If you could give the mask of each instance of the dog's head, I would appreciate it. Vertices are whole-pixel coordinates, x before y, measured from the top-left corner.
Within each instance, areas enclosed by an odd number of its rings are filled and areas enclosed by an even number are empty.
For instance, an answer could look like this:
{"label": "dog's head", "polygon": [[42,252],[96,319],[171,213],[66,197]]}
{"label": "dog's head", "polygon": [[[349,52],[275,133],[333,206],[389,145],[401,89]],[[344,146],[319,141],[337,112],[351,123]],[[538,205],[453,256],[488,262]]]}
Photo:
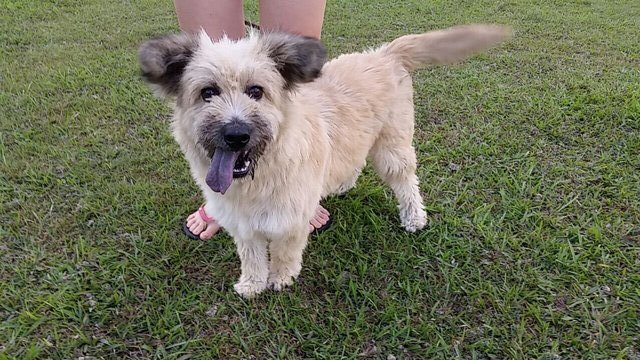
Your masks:
{"label": "dog's head", "polygon": [[177,124],[195,146],[200,147],[212,158],[206,181],[212,190],[224,194],[235,178],[241,178],[253,173],[257,161],[271,142],[275,139],[285,117],[282,112],[296,84],[312,81],[318,77],[326,58],[326,52],[319,40],[285,33],[256,34],[238,41],[224,39],[213,43],[204,32],[198,35],[183,34],[167,36],[146,41],[139,49],[139,58],[143,77],[160,96],[175,99]]}

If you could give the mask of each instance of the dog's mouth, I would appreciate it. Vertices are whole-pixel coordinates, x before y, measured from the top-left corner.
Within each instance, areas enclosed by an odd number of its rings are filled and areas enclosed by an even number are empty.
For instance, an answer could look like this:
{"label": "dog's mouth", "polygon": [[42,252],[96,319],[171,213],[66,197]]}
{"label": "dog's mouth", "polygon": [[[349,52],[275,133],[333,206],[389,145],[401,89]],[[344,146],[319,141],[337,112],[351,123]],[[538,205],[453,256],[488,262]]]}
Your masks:
{"label": "dog's mouth", "polygon": [[206,183],[214,192],[218,192],[224,194],[230,186],[234,178],[242,178],[249,174],[253,162],[247,150],[233,151],[220,148],[216,148],[212,157],[211,163],[206,178]]}
{"label": "dog's mouth", "polygon": [[248,174],[252,164],[252,160],[248,155],[250,154],[246,152],[241,152],[240,156],[239,156],[234,165],[233,172],[233,178],[240,178],[244,177]]}

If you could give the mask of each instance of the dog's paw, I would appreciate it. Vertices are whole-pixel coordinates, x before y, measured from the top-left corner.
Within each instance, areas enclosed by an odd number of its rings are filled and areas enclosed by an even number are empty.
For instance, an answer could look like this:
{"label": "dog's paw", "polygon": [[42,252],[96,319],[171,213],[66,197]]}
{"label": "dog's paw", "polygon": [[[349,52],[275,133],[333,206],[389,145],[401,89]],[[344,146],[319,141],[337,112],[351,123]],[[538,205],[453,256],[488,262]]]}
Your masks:
{"label": "dog's paw", "polygon": [[264,291],[267,287],[267,283],[263,281],[242,280],[237,283],[234,286],[235,291],[240,295],[245,298],[250,298]]}
{"label": "dog's paw", "polygon": [[411,208],[401,209],[400,213],[401,225],[409,232],[415,232],[422,229],[426,226],[427,220],[426,213],[422,207],[417,208],[413,207],[409,207]]}
{"label": "dog's paw", "polygon": [[277,291],[283,290],[285,288],[292,285],[295,281],[295,277],[291,275],[287,274],[271,273],[268,280],[268,286],[273,289]]}

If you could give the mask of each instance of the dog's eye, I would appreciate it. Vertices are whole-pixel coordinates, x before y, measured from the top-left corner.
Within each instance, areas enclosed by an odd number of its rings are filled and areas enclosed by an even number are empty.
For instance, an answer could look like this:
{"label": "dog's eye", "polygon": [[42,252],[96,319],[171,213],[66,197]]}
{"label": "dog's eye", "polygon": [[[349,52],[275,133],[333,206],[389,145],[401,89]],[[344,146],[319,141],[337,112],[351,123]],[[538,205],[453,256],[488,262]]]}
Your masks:
{"label": "dog's eye", "polygon": [[251,86],[246,90],[246,94],[251,98],[255,100],[259,100],[262,98],[263,94],[263,88],[259,86]]}
{"label": "dog's eye", "polygon": [[201,95],[202,99],[206,102],[210,101],[212,97],[217,96],[219,96],[221,92],[219,88],[215,86],[211,87],[208,87],[201,90]]}

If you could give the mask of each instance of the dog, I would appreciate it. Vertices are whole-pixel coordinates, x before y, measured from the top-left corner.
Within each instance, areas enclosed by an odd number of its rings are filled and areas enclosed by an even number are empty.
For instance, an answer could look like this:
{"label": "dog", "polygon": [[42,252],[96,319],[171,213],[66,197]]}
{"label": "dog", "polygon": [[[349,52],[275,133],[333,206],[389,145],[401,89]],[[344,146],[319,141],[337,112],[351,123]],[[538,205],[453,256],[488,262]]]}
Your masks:
{"label": "dog", "polygon": [[416,156],[412,144],[414,129],[414,110],[411,71],[427,65],[455,63],[498,44],[510,36],[510,28],[493,25],[467,25],[420,34],[402,36],[371,51],[342,55],[326,63],[326,51],[320,40],[281,32],[255,33],[236,41],[225,38],[215,42],[205,34],[172,34],[146,41],[139,49],[139,60],[143,77],[159,96],[168,100],[173,106],[172,133],[189,163],[192,175],[206,198],[206,209],[233,238],[241,263],[241,276],[233,289],[243,297],[251,297],[269,288],[280,290],[294,282],[301,270],[303,254],[309,236],[308,223],[321,199],[329,195],[344,193],[353,187],[367,160],[397,197],[401,225],[410,233],[422,229],[428,222],[416,175]]}

